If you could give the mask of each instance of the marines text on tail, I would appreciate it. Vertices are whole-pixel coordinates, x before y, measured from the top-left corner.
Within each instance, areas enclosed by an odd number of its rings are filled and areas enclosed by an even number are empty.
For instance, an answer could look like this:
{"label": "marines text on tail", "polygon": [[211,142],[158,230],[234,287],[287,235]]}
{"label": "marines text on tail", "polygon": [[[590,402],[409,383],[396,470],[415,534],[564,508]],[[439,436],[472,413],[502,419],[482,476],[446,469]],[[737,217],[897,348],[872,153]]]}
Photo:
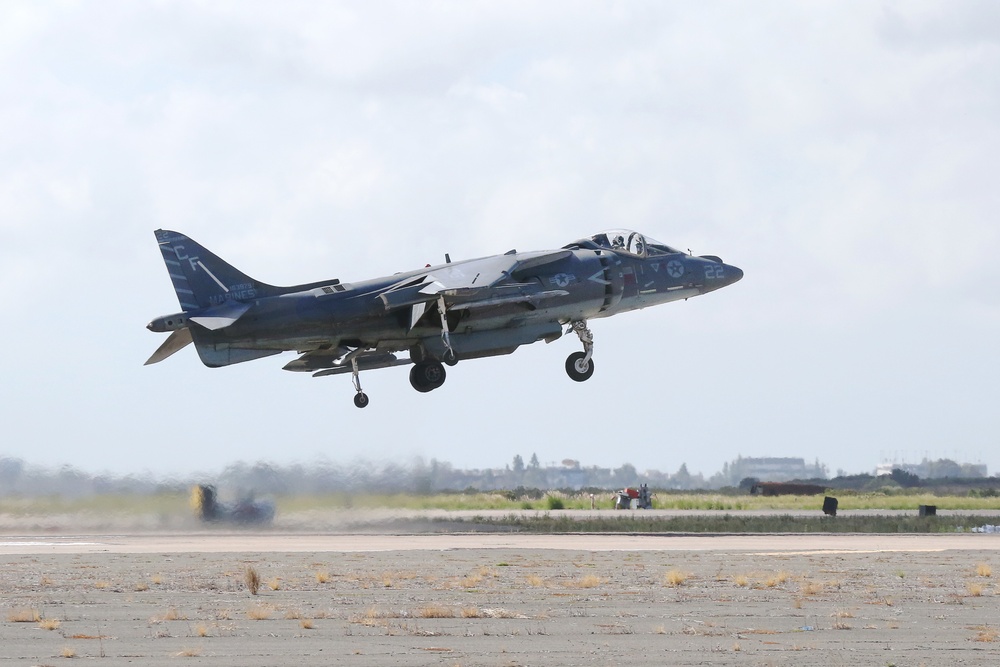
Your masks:
{"label": "marines text on tail", "polygon": [[290,287],[275,287],[248,277],[188,237],[176,232],[158,229],[156,236],[183,312],[157,318],[146,326],[152,331],[172,333],[146,363],[157,363],[192,342],[205,366],[219,367],[295,350],[301,355],[284,366],[285,370],[310,372],[317,376],[352,373],[357,407],[365,407],[370,401],[361,388],[359,371],[410,364],[410,384],[419,392],[433,391],[444,384],[447,365],[475,358],[509,354],[522,345],[559,339],[565,333],[576,332],[584,350],[570,355],[564,364],[571,379],[581,382],[593,375],[593,335],[587,325],[588,320],[705,294],[740,280],[744,272],[713,255],[692,256],[631,230],[609,230],[571,243],[558,250],[515,252],[435,266],[347,284],[334,279]]}

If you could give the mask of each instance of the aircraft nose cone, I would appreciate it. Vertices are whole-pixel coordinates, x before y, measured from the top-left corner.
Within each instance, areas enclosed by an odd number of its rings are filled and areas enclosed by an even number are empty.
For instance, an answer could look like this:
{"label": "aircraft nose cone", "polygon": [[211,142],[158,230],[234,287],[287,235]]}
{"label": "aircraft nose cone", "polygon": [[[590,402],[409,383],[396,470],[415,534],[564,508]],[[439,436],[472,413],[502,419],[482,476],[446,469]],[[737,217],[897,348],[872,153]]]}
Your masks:
{"label": "aircraft nose cone", "polygon": [[745,273],[739,268],[735,266],[730,265],[726,265],[725,272],[727,279],[728,284],[732,284],[742,279]]}

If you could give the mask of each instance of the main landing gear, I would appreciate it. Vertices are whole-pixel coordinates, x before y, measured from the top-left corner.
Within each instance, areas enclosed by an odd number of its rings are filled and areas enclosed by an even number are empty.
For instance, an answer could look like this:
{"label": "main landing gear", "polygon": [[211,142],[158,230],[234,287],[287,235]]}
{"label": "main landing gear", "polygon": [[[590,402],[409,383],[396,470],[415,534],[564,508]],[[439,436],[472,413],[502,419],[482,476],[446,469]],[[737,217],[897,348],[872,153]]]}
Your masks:
{"label": "main landing gear", "polygon": [[593,334],[587,327],[586,321],[574,321],[566,333],[575,332],[579,337],[584,348],[584,352],[576,352],[568,356],[565,364],[566,372],[572,380],[579,382],[587,381],[593,374],[595,367],[592,357],[593,351]]}
{"label": "main landing gear", "polygon": [[[442,362],[436,359],[425,358],[422,351],[419,356],[414,358],[415,362],[409,373],[409,379],[412,387],[422,393],[430,392],[442,386],[446,379],[446,371]],[[441,338],[444,349],[443,361],[450,366],[457,364],[458,358],[451,344],[447,318],[447,307],[443,296],[439,296],[438,301],[438,309],[441,321]]]}
{"label": "main landing gear", "polygon": [[[459,360],[452,350],[448,350],[445,355],[444,363],[435,359],[430,359],[419,356],[420,361],[416,361],[410,371],[409,377],[411,385],[419,392],[425,393],[441,387],[444,383],[446,378],[446,372],[444,364],[453,365]],[[350,358],[352,377],[355,390],[354,403],[357,408],[366,408],[370,401],[368,395],[362,390],[358,365],[356,356]]]}
{"label": "main landing gear", "polygon": [[409,375],[410,385],[419,392],[424,393],[434,390],[442,386],[446,379],[446,371],[443,364],[436,360],[425,360],[414,364],[410,371]]}

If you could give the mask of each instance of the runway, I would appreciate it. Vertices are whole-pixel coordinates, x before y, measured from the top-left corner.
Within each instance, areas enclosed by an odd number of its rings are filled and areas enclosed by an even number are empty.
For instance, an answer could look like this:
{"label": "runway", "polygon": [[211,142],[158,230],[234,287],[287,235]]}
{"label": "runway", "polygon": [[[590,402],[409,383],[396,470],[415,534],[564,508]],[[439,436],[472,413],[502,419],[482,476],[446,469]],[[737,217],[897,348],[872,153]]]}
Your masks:
{"label": "runway", "polygon": [[804,554],[816,552],[845,553],[956,551],[1000,551],[1000,534],[779,534],[775,535],[745,534],[704,535],[576,534],[449,533],[443,534],[325,534],[240,531],[220,532],[198,531],[170,533],[143,532],[110,534],[0,536],[0,554],[68,554],[113,553],[121,554],[178,553],[206,554],[217,553],[339,553],[409,551],[479,550],[484,549],[602,551],[725,552]]}

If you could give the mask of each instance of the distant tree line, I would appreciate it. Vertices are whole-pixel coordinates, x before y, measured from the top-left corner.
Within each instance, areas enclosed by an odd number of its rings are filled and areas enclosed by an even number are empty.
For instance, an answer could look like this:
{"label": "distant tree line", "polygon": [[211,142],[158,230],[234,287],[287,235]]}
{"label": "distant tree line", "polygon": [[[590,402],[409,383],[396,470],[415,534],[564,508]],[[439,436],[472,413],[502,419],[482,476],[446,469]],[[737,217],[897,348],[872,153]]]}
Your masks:
{"label": "distant tree line", "polygon": [[[359,461],[348,464],[324,462],[284,465],[262,462],[232,464],[219,473],[195,473],[175,478],[157,477],[151,473],[136,475],[91,474],[68,466],[52,469],[29,465],[20,459],[0,457],[0,497],[36,497],[50,495],[77,497],[104,494],[149,494],[183,492],[197,484],[214,484],[224,493],[235,494],[312,495],[332,493],[402,493],[425,494],[440,492],[526,490],[613,490],[644,484],[659,490],[708,490],[729,489],[734,492],[745,491],[761,479],[739,476],[744,469],[739,459],[725,465],[721,471],[706,479],[703,475],[690,473],[683,462],[674,474],[651,470],[640,472],[629,462],[617,468],[581,466],[579,461],[565,458],[560,465],[542,466],[536,454],[532,454],[527,465],[521,455],[514,456],[511,463],[500,469],[457,469],[447,462],[417,458],[408,463]],[[842,475],[832,479],[818,477],[793,481],[824,485],[828,488],[880,489],[888,486],[962,490],[991,494],[1000,486],[998,478],[959,479],[951,478],[928,480],[901,469],[880,477],[868,474]],[[939,469],[954,470],[943,462]],[[817,463],[816,470],[826,470]]]}

